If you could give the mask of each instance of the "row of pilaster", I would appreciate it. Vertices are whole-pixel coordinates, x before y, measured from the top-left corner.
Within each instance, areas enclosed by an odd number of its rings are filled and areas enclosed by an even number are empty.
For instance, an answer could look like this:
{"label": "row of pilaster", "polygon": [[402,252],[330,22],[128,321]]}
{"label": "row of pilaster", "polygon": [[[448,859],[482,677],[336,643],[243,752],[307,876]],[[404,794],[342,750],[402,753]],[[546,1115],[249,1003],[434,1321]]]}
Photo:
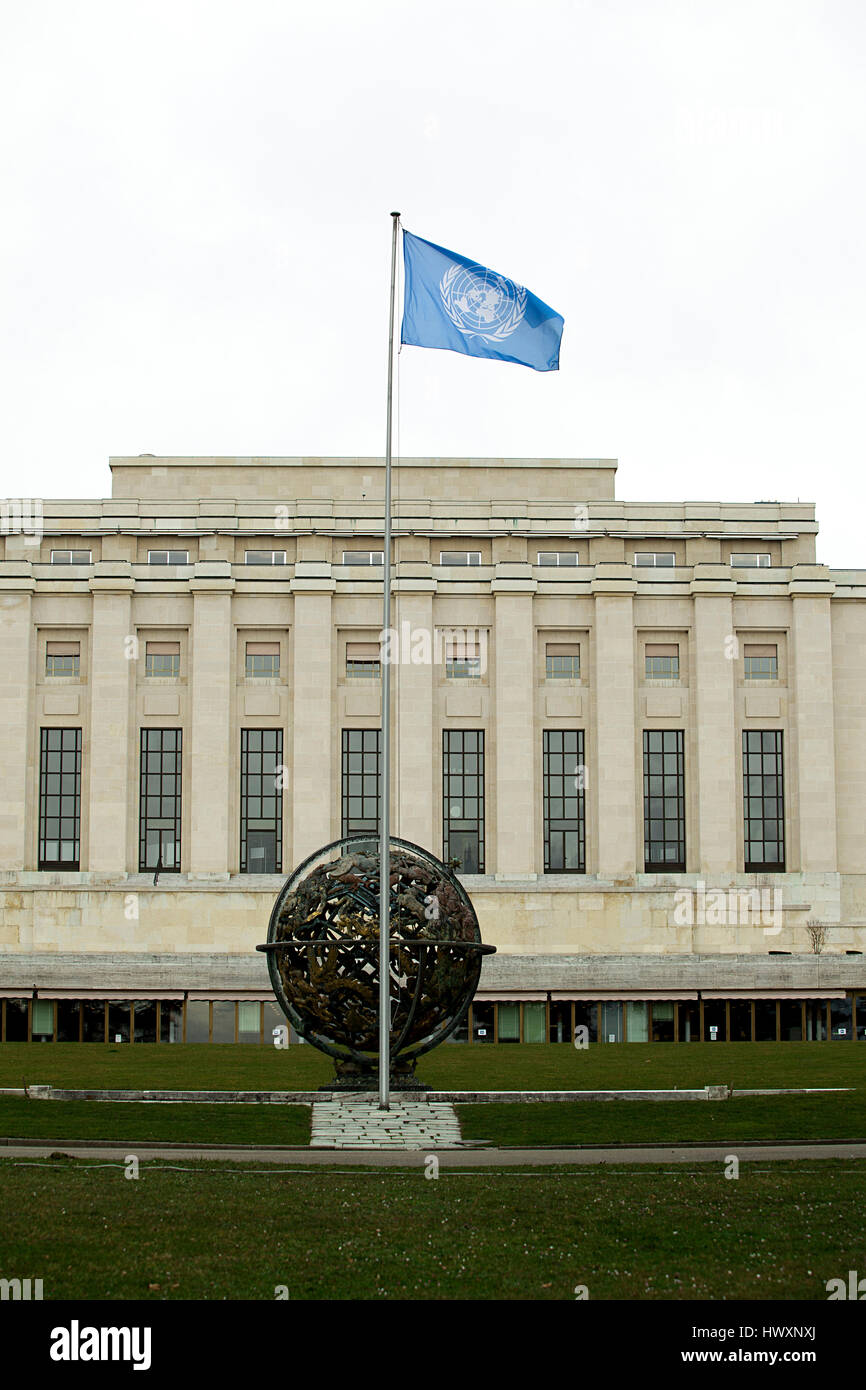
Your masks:
{"label": "row of pilaster", "polygon": [[[634,581],[629,567],[611,566],[593,585],[593,715],[587,743],[596,850],[594,870],[602,879],[627,879],[642,868],[636,832],[642,820],[637,762]],[[519,877],[537,872],[538,822],[534,596],[531,587],[510,580],[494,591],[492,709],[487,777],[495,791],[495,809],[489,796],[487,872]],[[733,585],[722,576],[693,586],[694,811],[689,828],[690,860],[709,875],[735,872],[738,860],[737,708],[730,668],[730,641],[734,631]],[[229,822],[233,777],[231,662],[233,583],[214,579],[193,587],[190,725],[184,749],[191,809],[185,858],[193,875],[224,875],[235,833]],[[132,629],[132,581],[93,581],[88,745],[89,869],[101,873],[125,872],[131,833],[130,748],[135,739],[133,663],[118,658]],[[818,582],[791,594],[791,742],[786,757],[794,793],[800,869],[815,873],[836,868],[836,789],[830,595]],[[332,788],[335,784],[333,580],[312,578],[294,593],[290,814],[291,860],[296,863],[333,836]],[[25,759],[35,670],[32,593],[21,581],[0,606],[0,762],[4,770],[0,831],[0,868],[21,869],[29,862],[27,825],[33,812],[35,772]],[[393,787],[402,836],[435,848],[442,840],[437,818],[440,769],[433,666],[408,662],[394,671]],[[400,615],[415,630],[433,632],[433,596],[428,587],[401,584]]]}

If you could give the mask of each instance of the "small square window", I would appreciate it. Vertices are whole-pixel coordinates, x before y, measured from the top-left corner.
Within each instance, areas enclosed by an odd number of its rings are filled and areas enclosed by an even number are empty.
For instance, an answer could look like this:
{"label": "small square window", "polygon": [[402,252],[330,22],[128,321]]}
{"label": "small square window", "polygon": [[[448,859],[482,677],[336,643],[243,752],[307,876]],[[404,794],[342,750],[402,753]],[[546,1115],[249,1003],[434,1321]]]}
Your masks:
{"label": "small square window", "polygon": [[450,679],[478,679],[481,675],[481,657],[479,641],[447,638],[445,650],[445,676]]}
{"label": "small square window", "polygon": [[80,675],[80,644],[76,642],[59,642],[49,641],[46,645],[46,660],[45,675],[50,676],[57,676],[76,677]]}
{"label": "small square window", "polygon": [[149,642],[146,644],[145,671],[146,677],[167,678],[177,678],[180,673],[180,642]]}
{"label": "small square window", "polygon": [[279,642],[247,642],[245,652],[245,675],[249,678],[275,678],[279,676],[280,670],[280,649]]}
{"label": "small square window", "polygon": [[744,644],[744,675],[746,680],[778,680],[778,659],[777,646],[770,644]]}
{"label": "small square window", "polygon": [[378,642],[348,642],[346,646],[346,677],[353,679],[378,679],[381,673],[380,646]]}
{"label": "small square window", "polygon": [[547,643],[545,650],[545,679],[567,679],[576,680],[580,678],[580,651],[579,644],[567,643]]}
{"label": "small square window", "polygon": [[645,649],[645,680],[679,680],[679,649],[678,644],[647,643]]}

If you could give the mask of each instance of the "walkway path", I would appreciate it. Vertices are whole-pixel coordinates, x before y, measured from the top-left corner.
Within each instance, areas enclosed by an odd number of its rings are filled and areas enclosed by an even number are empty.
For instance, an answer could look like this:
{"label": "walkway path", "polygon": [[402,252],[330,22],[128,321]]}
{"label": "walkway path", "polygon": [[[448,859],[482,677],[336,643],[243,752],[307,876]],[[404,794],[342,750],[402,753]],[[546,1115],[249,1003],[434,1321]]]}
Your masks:
{"label": "walkway path", "polygon": [[[440,1169],[613,1165],[724,1164],[730,1154],[736,1154],[742,1164],[802,1160],[866,1160],[866,1142],[762,1144],[734,1142],[724,1145],[714,1145],[539,1149],[436,1149]],[[0,1143],[0,1160],[46,1159],[56,1153],[93,1163],[112,1162],[122,1165],[126,1155],[134,1154],[142,1161],[158,1161],[181,1167],[192,1161],[226,1161],[244,1165],[269,1165],[307,1169],[321,1165],[413,1168],[425,1165],[426,1151],[377,1147],[364,1149],[247,1147],[147,1144],[133,1142],[110,1144],[98,1142],[42,1141]]]}

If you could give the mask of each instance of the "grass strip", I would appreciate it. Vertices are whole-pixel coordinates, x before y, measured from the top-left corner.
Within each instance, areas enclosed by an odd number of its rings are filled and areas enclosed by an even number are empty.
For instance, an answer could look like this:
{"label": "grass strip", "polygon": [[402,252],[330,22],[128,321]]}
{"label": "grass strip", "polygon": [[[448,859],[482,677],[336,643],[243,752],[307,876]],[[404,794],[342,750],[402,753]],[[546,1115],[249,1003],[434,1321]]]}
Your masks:
{"label": "grass strip", "polygon": [[139,1180],[126,1180],[122,1168],[89,1167],[76,1161],[18,1166],[0,1156],[0,1267],[6,1277],[42,1278],[45,1299],[274,1299],[277,1286],[285,1286],[291,1299],[573,1300],[579,1284],[597,1299],[826,1299],[826,1281],[862,1267],[862,1212],[866,1195],[866,1164],[774,1165],[770,1172],[742,1169],[738,1180],[725,1180],[721,1164],[686,1173],[654,1168],[635,1173],[601,1168],[524,1173],[496,1170],[425,1179],[424,1170],[342,1174],[323,1171],[279,1176],[201,1164],[181,1173],[142,1163]]}
{"label": "grass strip", "polygon": [[[602,1089],[687,1088],[722,1082],[737,1088],[863,1085],[866,1077],[866,1045],[849,1041],[818,1043],[599,1044],[581,1051],[568,1044],[447,1044],[419,1060],[419,1078],[438,1089]],[[144,1044],[6,1043],[0,1046],[0,1087],[42,1082],[60,1087],[314,1090],[334,1076],[329,1058],[306,1044],[282,1050],[266,1046],[183,1044]]]}
{"label": "grass strip", "polygon": [[3,1138],[120,1141],[131,1144],[158,1141],[182,1143],[251,1144],[302,1146],[309,1143],[311,1109],[305,1105],[162,1103],[67,1101],[39,1101],[0,1096],[0,1134]]}
{"label": "grass strip", "polygon": [[718,1103],[695,1101],[671,1102],[554,1102],[469,1104],[456,1106],[464,1139],[487,1140],[494,1146],[520,1147],[689,1142],[734,1143],[738,1140],[781,1140],[866,1139],[866,1090],[837,1095],[814,1095],[740,1098]]}

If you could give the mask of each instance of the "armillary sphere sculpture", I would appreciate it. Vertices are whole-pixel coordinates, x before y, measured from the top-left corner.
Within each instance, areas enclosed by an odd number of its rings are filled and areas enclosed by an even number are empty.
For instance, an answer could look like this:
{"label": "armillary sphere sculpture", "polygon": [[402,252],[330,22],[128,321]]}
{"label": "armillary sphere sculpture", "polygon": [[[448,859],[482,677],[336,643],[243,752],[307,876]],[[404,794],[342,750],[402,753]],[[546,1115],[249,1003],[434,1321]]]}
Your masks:
{"label": "armillary sphere sculpture", "polygon": [[[324,1089],[374,1090],[378,1073],[379,1017],[379,839],[354,835],[334,842],[307,858],[286,881],[271,911],[267,943],[256,948],[267,953],[271,981],[278,1003],[300,1036],[335,1059],[336,1080]],[[415,1060],[451,1035],[465,1015],[479,982],[482,956],[497,949],[482,944],[477,918],[469,897],[453,872],[428,852],[406,840],[390,838],[390,1085],[395,1089],[428,1089],[414,1078]]]}

